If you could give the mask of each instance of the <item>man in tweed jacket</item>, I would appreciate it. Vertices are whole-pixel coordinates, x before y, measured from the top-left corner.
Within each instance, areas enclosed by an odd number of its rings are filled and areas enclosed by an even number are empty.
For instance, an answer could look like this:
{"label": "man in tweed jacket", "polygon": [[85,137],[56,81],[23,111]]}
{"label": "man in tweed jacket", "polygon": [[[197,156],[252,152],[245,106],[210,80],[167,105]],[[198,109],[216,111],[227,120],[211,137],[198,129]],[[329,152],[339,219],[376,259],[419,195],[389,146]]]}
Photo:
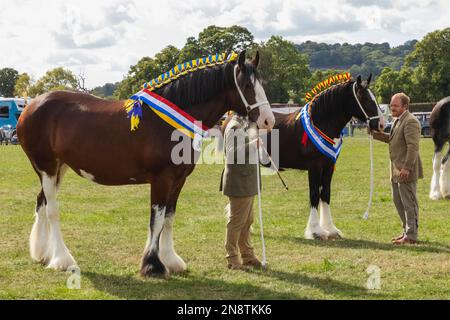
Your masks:
{"label": "man in tweed jacket", "polygon": [[379,132],[373,134],[374,138],[389,144],[390,164],[392,190],[394,203],[403,225],[403,234],[392,239],[393,244],[413,244],[417,242],[418,238],[418,220],[419,210],[416,192],[417,188],[417,180],[423,178],[423,173],[422,164],[419,153],[419,147],[421,128],[419,121],[408,111],[410,98],[404,93],[397,93],[392,97],[390,105],[392,116],[396,118],[393,124],[390,134]]}

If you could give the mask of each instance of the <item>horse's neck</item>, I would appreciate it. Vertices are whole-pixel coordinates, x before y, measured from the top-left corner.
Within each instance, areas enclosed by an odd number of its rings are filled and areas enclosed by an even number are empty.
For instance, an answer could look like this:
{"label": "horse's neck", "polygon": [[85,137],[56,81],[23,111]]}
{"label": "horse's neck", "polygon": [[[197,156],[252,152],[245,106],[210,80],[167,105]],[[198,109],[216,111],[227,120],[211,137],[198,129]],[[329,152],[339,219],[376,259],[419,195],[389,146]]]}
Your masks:
{"label": "horse's neck", "polygon": [[[311,118],[314,125],[320,129],[324,133],[331,138],[338,138],[346,124],[351,120],[351,115],[346,110],[346,103],[349,103],[349,98],[346,90],[343,90],[337,94],[340,95],[336,98],[334,103],[327,103],[327,99],[320,105],[316,107],[321,108],[327,108],[326,112],[323,110],[312,110]],[[317,106],[313,105],[312,107],[313,109]]]}
{"label": "horse's neck", "polygon": [[205,125],[210,128],[214,126],[225,112],[226,112],[224,98],[219,95],[218,96],[205,103],[200,104],[191,106],[185,109],[185,111],[197,120],[202,122]]}

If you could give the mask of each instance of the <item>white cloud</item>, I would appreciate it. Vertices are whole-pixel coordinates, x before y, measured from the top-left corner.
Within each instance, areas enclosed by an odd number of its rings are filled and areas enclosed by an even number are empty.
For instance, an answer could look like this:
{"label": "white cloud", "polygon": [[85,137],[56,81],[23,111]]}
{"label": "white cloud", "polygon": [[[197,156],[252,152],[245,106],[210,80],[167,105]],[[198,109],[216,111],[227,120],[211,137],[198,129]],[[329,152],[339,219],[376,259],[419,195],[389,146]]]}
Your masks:
{"label": "white cloud", "polygon": [[5,49],[0,51],[0,67],[13,67],[20,72],[27,72],[38,78],[51,68],[64,66],[76,73],[83,72],[87,79],[87,85],[91,87],[109,82],[120,81],[127,72],[130,65],[135,63],[144,56],[152,56],[169,44],[182,48],[188,36],[195,36],[209,25],[231,26],[237,24],[248,28],[260,42],[275,34],[296,42],[308,40],[331,43],[338,42],[360,43],[369,42],[388,42],[395,46],[411,39],[421,39],[426,33],[449,26],[450,16],[450,2],[446,0],[337,0],[333,1],[257,0],[214,2],[207,0],[172,0],[168,1],[122,0],[48,0],[44,3],[30,0],[1,0],[0,39]]}

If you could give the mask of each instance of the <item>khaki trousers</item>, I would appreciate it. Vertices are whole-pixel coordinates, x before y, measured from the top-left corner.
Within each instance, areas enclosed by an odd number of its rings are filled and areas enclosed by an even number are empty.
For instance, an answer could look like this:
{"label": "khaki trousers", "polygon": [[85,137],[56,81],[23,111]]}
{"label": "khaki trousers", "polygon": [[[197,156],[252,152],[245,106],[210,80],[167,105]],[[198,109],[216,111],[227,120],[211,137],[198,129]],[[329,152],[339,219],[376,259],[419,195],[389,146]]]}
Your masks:
{"label": "khaki trousers", "polygon": [[393,199],[395,205],[398,213],[403,224],[403,228],[406,235],[408,239],[417,241],[418,235],[418,218],[419,210],[417,198],[416,194],[417,186],[417,182],[412,182],[408,183],[392,183],[392,187]]}
{"label": "khaki trousers", "polygon": [[225,247],[227,254],[228,263],[235,264],[240,264],[241,260],[239,256],[239,250],[244,263],[255,257],[250,237],[250,228],[253,222],[253,206],[254,196],[249,197],[229,197],[230,205],[230,211],[226,229],[226,240]]}

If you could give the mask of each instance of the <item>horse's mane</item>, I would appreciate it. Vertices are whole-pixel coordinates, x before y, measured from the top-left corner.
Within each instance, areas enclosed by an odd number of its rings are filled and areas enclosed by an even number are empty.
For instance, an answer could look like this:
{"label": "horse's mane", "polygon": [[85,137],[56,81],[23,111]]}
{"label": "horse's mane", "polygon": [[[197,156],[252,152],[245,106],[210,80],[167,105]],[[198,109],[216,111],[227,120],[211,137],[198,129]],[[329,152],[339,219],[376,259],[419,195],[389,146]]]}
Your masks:
{"label": "horse's mane", "polygon": [[[235,53],[231,53],[230,55],[222,54],[211,55],[207,57],[193,60],[176,66],[169,71],[150,81],[144,84],[142,90],[152,91],[168,100],[182,109],[185,109],[190,106],[206,103],[214,97],[234,85],[234,70],[239,56]],[[142,116],[142,101],[137,93],[124,103],[124,107],[131,121],[131,130],[136,130]],[[245,62],[245,71],[243,75],[247,84],[252,74],[258,80],[259,75],[253,63]]]}
{"label": "horse's mane", "polygon": [[228,55],[224,53],[212,55],[176,65],[175,67],[148,82],[144,83],[143,88],[152,91],[162,96],[180,107],[184,109],[188,106],[206,102],[219,92],[227,88],[234,83],[232,69],[237,61],[238,55],[234,52]]}
{"label": "horse's mane", "polygon": [[234,83],[233,74],[233,69],[236,62],[228,62],[223,64],[197,70],[182,77],[180,77],[160,88],[154,90],[155,93],[162,96],[181,108],[184,109],[190,105],[200,104],[208,101],[218,93],[228,88]]}
{"label": "horse's mane", "polygon": [[[351,79],[344,82],[339,83],[332,86],[317,94],[314,98],[309,101],[309,104],[311,104],[311,116],[315,119],[322,119],[328,117],[332,117],[334,113],[334,105],[342,103],[342,97],[341,93],[346,90],[347,86],[355,82]],[[289,126],[294,124],[298,118],[301,111],[301,107],[300,110],[294,112],[290,114],[284,119],[284,123]]]}
{"label": "horse's mane", "polygon": [[352,80],[348,80],[348,81],[334,85],[331,87],[325,90],[315,97],[311,102],[311,117],[314,119],[325,119],[331,117],[335,114],[336,109],[335,105],[342,105],[344,101],[342,93],[347,89],[349,85],[353,84],[355,82]]}

